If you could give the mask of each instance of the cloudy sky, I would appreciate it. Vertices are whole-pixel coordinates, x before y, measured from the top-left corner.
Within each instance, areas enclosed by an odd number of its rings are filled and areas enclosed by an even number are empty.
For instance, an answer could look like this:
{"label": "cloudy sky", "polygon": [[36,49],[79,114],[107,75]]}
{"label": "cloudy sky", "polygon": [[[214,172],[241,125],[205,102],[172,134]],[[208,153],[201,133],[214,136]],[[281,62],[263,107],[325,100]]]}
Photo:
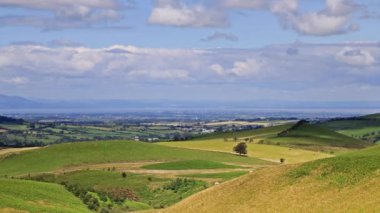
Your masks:
{"label": "cloudy sky", "polygon": [[143,99],[251,101],[256,100],[326,101],[380,101],[380,1],[374,0],[138,0],[0,0],[0,94],[46,99]]}

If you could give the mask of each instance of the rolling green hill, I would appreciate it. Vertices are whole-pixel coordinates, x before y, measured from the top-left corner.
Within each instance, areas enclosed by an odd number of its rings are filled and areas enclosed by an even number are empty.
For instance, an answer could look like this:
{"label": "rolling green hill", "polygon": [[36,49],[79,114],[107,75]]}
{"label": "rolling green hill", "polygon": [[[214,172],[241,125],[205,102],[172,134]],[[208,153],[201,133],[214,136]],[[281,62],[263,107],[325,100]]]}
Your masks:
{"label": "rolling green hill", "polygon": [[362,116],[362,118],[371,119],[380,119],[380,113],[375,113],[377,114],[372,114],[364,116]]}
{"label": "rolling green hill", "polygon": [[[166,210],[170,212],[219,212],[228,210],[241,212],[293,210],[306,211],[321,197],[327,197],[326,210],[337,210],[337,199],[345,199],[341,204],[357,198],[362,206],[350,206],[355,210],[373,210],[376,206],[368,196],[372,195],[379,196],[380,187],[373,187],[378,191],[367,190],[371,183],[379,181],[380,159],[380,147],[375,147],[361,151],[343,154],[336,157],[330,153],[318,152],[331,150],[338,151],[347,149],[351,151],[371,145],[370,144],[323,127],[305,122],[294,123],[247,131],[216,133],[205,135],[194,140],[182,142],[170,142],[154,144],[126,141],[108,141],[60,144],[23,152],[10,152],[0,156],[0,183],[0,211],[25,210],[31,212],[87,212],[86,206],[91,209],[91,201],[96,199],[98,208],[119,211],[126,211],[168,207],[197,192],[201,192]],[[232,153],[232,147],[240,142],[246,142],[248,146],[248,157],[243,157]],[[209,184],[214,185],[214,181],[224,181],[241,175],[245,176],[205,190]],[[313,162],[286,166],[273,166],[283,158],[289,163]],[[49,183],[9,179],[5,178],[20,177]],[[57,195],[61,194],[62,198],[73,204],[61,207],[63,201]],[[316,210],[323,210],[317,203]],[[310,201],[302,201],[306,197],[310,197]],[[341,189],[347,193],[341,194]],[[363,197],[357,197],[362,192]],[[271,167],[260,168],[267,165]],[[185,179],[187,177],[197,180]],[[121,202],[117,200],[122,196]]]}
{"label": "rolling green hill", "polygon": [[334,119],[318,124],[318,126],[336,131],[345,135],[366,141],[371,143],[375,143],[380,141],[380,114],[373,114],[370,115],[359,117],[350,118]]}
{"label": "rolling green hill", "polygon": [[3,179],[0,178],[0,212],[34,212],[38,213],[42,212],[67,213],[86,213],[90,212],[84,204],[70,192],[66,191],[64,187],[56,184],[44,183],[23,180]]}
{"label": "rolling green hill", "polygon": [[[205,150],[214,151],[219,151],[231,153],[233,147],[239,142],[244,142],[248,143],[248,156],[279,162],[280,158],[285,158],[287,163],[297,163],[329,157],[333,154],[340,152],[364,148],[371,145],[371,144],[336,132],[316,125],[302,121],[295,124],[289,124],[247,131],[241,131],[233,133],[216,133],[194,140],[182,142],[164,142],[159,144],[167,146],[174,147]],[[321,154],[321,151],[326,152]]]}
{"label": "rolling green hill", "polygon": [[83,165],[117,162],[162,161],[189,160],[207,160],[219,162],[247,164],[253,164],[264,165],[269,163],[266,161],[254,158],[244,158],[230,154],[205,151],[181,149],[152,144],[138,142],[118,141],[104,141],[100,142],[70,143],[49,146],[41,149],[25,152],[18,154],[12,154],[0,160],[0,175],[6,175],[10,176],[34,173],[49,172],[67,167]]}
{"label": "rolling green hill", "polygon": [[269,143],[272,144],[277,144],[289,146],[294,146],[308,149],[319,150],[328,150],[331,148],[363,148],[369,146],[370,144],[365,142],[333,131],[316,125],[309,124],[305,122],[301,122],[288,129],[278,134],[278,137],[271,139]]}
{"label": "rolling green hill", "polygon": [[254,212],[377,212],[380,208],[380,204],[377,199],[380,195],[380,185],[378,184],[380,180],[380,146],[376,146],[360,151],[343,154],[337,157],[319,160],[298,165],[264,168],[258,171],[201,192],[185,200],[162,212]]}
{"label": "rolling green hill", "polygon": [[[333,155],[325,153],[307,150],[291,148],[274,145],[260,144],[252,143],[248,143],[247,146],[248,152],[248,156],[252,157],[257,158],[268,160],[279,163],[281,158],[285,159],[286,163],[298,163],[305,162],[322,158],[330,157],[334,156]],[[159,143],[166,146],[183,148],[214,151],[232,153],[233,147],[237,145],[238,142],[231,142],[233,141],[226,142],[222,139],[213,139],[209,140],[192,141],[182,142],[167,142]]]}
{"label": "rolling green hill", "polygon": [[251,130],[247,130],[231,132],[217,132],[209,134],[199,136],[194,138],[193,140],[202,140],[215,139],[230,138],[230,139],[235,137],[239,138],[250,137],[255,137],[259,138],[266,137],[272,137],[277,135],[278,133],[283,131],[289,128],[295,124],[291,123],[289,124],[285,124],[276,126],[257,129]]}
{"label": "rolling green hill", "polygon": [[[172,184],[174,181],[168,178],[159,178],[152,175],[146,175],[127,173],[125,177],[121,176],[121,172],[116,171],[88,170],[81,171],[78,171],[55,175],[51,174],[42,174],[31,178],[36,180],[55,183],[64,183],[68,186],[74,186],[79,189],[89,191],[93,194],[97,194],[102,199],[99,199],[99,209],[112,205],[112,212],[126,212],[136,210],[142,210],[146,209],[159,208],[173,204],[184,198],[205,188],[206,183],[201,181],[193,181],[186,186],[182,185],[175,191],[167,188],[167,186]],[[124,201],[120,201],[122,197],[127,199]]]}
{"label": "rolling green hill", "polygon": [[187,160],[185,161],[179,161],[162,163],[154,164],[147,165],[142,167],[142,168],[154,170],[183,170],[202,169],[213,169],[234,168],[242,168],[237,166],[231,165],[227,165],[222,163],[210,161],[202,160]]}

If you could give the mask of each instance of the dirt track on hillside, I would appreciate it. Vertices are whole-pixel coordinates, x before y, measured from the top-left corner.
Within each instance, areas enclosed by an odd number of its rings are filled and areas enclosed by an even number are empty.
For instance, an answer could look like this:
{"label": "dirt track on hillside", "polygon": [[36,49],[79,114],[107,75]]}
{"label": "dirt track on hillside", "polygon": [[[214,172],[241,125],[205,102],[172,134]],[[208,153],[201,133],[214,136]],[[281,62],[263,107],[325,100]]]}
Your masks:
{"label": "dirt track on hillside", "polygon": [[2,155],[16,153],[20,153],[26,151],[38,149],[42,148],[40,147],[29,147],[27,148],[10,148],[0,149],[0,156]]}
{"label": "dirt track on hillside", "polygon": [[85,165],[70,167],[63,168],[52,172],[54,174],[61,174],[78,171],[87,170],[96,170],[115,171],[126,172],[140,174],[151,174],[156,176],[165,177],[176,177],[177,175],[196,174],[202,174],[219,173],[239,171],[246,171],[250,172],[256,169],[257,167],[242,168],[228,169],[203,169],[181,170],[151,170],[140,168],[144,166],[155,163],[163,163],[161,162],[156,161],[152,162],[144,162],[122,163],[111,163],[101,164]]}

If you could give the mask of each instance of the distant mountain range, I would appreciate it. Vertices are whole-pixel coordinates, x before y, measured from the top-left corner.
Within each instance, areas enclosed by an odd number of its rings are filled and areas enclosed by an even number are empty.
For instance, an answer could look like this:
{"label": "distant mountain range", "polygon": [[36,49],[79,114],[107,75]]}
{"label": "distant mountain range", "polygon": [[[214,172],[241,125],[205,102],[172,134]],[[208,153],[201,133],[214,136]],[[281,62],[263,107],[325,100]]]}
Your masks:
{"label": "distant mountain range", "polygon": [[380,109],[380,102],[358,102],[352,101],[338,102],[308,102],[263,100],[257,101],[234,101],[230,102],[224,101],[185,101],[163,100],[72,100],[68,101],[58,100],[33,100],[21,97],[15,96],[0,95],[0,110],[12,111],[13,110],[18,111],[27,109],[32,110],[95,110],[99,109],[104,111],[113,110],[138,110],[161,109],[198,109],[219,110],[228,109],[226,110],[242,109],[246,110],[263,109]]}

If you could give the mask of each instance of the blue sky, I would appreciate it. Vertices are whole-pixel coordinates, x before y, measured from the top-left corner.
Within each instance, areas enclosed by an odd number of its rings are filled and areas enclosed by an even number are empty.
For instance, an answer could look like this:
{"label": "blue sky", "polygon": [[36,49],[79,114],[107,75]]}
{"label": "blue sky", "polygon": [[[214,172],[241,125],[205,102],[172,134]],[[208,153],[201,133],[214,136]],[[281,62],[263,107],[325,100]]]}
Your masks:
{"label": "blue sky", "polygon": [[0,93],[35,98],[62,99],[162,99],[185,100],[232,100],[247,101],[265,99],[304,101],[379,101],[380,61],[380,3],[373,0],[221,0],[142,0],[138,1],[100,0],[87,1],[83,0],[0,0]]}

